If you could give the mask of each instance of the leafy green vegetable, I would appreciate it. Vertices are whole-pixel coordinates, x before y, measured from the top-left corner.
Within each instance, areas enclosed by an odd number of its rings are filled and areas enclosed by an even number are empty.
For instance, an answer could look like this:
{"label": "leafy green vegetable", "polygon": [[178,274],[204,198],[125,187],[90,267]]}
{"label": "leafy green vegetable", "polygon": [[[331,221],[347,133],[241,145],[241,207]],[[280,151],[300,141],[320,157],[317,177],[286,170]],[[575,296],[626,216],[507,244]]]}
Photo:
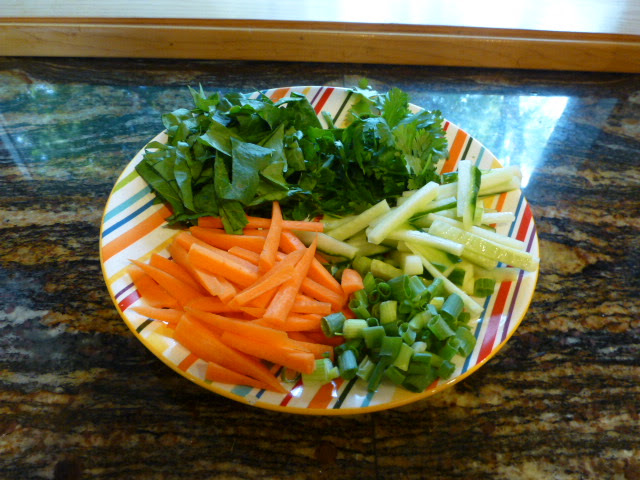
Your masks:
{"label": "leafy green vegetable", "polygon": [[396,88],[382,95],[369,87],[364,80],[352,91],[353,99],[347,127],[337,128],[328,114],[322,113],[329,128],[324,129],[313,107],[304,95],[294,93],[276,102],[261,94],[256,98],[237,92],[207,95],[201,87],[197,90],[189,87],[193,102],[192,109],[180,108],[161,117],[168,136],[167,144],[150,144],[137,170],[159,197],[171,207],[173,214],[168,220],[170,224],[191,224],[201,216],[210,215],[221,216],[227,232],[241,233],[247,214],[269,214],[271,201],[279,201],[286,218],[303,219],[326,213],[338,216],[361,212],[384,199],[393,199],[408,189],[415,189],[437,178],[434,166],[448,153],[440,111],[411,113],[408,94]]}

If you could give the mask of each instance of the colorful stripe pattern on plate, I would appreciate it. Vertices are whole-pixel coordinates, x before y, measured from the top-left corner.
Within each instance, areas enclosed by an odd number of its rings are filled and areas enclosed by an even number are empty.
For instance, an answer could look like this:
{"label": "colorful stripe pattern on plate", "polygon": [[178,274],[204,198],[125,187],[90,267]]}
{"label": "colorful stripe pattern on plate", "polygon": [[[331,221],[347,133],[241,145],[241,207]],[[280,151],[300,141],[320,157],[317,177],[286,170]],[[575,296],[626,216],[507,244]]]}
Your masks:
{"label": "colorful stripe pattern on plate", "polygon": [[[416,394],[384,383],[376,393],[368,392],[362,382],[337,380],[327,385],[304,385],[300,382],[284,383],[289,393],[283,394],[242,386],[221,384],[205,380],[206,364],[172,339],[170,329],[131,310],[141,300],[126,270],[131,258],[147,261],[154,252],[168,257],[167,247],[176,233],[174,229],[162,228],[171,211],[156,201],[147,184],[136,173],[135,166],[142,158],[144,147],[128,164],[115,184],[105,209],[100,236],[100,253],[104,277],[114,304],[130,329],[148,349],[175,371],[203,387],[237,401],[269,409],[314,415],[362,413],[404,405],[433,394],[468,376],[498,352],[522,321],[533,295],[537,279],[537,272],[521,272],[516,281],[498,283],[496,292],[484,301],[484,311],[475,328],[477,343],[475,350],[467,359],[458,359],[453,377],[446,381],[436,381],[424,393]],[[308,86],[279,88],[261,92],[275,101],[296,92],[307,96],[324,126],[323,112],[330,113],[336,126],[344,125],[353,95],[348,90],[335,87]],[[531,210],[520,190],[494,196],[488,206],[497,210],[515,212],[516,219],[511,226],[498,226],[498,231],[525,242],[529,252],[538,255],[538,240]],[[448,120],[444,125],[450,148],[449,158],[440,166],[442,171],[455,171],[460,160],[468,159],[481,168],[497,167],[501,164],[482,144]],[[167,135],[161,133],[152,140],[164,142]]]}

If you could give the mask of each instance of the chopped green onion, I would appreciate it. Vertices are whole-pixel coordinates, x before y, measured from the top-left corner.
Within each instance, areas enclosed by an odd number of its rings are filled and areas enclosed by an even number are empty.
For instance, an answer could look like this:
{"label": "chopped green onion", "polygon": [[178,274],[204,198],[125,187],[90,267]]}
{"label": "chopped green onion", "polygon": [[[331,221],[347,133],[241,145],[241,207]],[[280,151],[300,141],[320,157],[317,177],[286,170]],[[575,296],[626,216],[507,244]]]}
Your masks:
{"label": "chopped green onion", "polygon": [[353,306],[350,307],[353,312],[358,318],[362,319],[366,319],[371,317],[371,313],[369,311],[364,305],[360,304]]}
{"label": "chopped green onion", "polygon": [[304,383],[318,383],[325,384],[336,378],[340,375],[337,367],[327,358],[316,359],[315,364],[315,368],[313,372],[309,374],[302,374],[302,379]]}
{"label": "chopped green onion", "polygon": [[440,315],[436,315],[430,319],[427,325],[428,329],[440,340],[443,340],[454,335],[455,333],[444,319]]}
{"label": "chopped green onion", "polygon": [[385,336],[385,330],[383,326],[368,326],[362,330],[362,335],[366,346],[370,349],[377,348],[381,346],[382,340]]}
{"label": "chopped green onion", "polygon": [[431,299],[429,303],[439,310],[441,309],[443,305],[445,300],[444,297],[439,296]]}
{"label": "chopped green onion", "polygon": [[458,352],[459,341],[456,337],[452,337],[438,350],[438,356],[445,360],[451,360]]}
{"label": "chopped green onion", "polygon": [[383,327],[384,330],[386,335],[392,337],[399,337],[400,334],[399,329],[399,325],[395,322],[389,322],[391,323],[384,324]]}
{"label": "chopped green onion", "polygon": [[386,377],[392,382],[397,385],[401,385],[405,381],[406,375],[402,372],[396,366],[391,366],[385,370],[384,375]]}
{"label": "chopped green onion", "polygon": [[375,317],[370,317],[366,319],[368,327],[379,326],[380,324],[379,320]]}
{"label": "chopped green onion", "polygon": [[357,361],[356,356],[353,350],[349,349],[341,354],[338,358],[338,367],[340,374],[340,376],[346,380],[350,380],[355,377],[358,370],[358,365]]}
{"label": "chopped green onion", "polygon": [[333,337],[342,334],[343,330],[343,326],[346,319],[346,316],[341,312],[337,312],[326,316],[322,318],[321,323],[321,328],[326,337]]}
{"label": "chopped green onion", "polygon": [[464,305],[463,301],[461,297],[455,293],[448,296],[443,305],[440,309],[440,314],[449,324],[453,324],[457,319],[460,313],[463,311]]}
{"label": "chopped green onion", "polygon": [[410,296],[411,301],[415,304],[420,304],[427,303],[430,297],[430,293],[427,288],[427,287],[423,282],[418,276],[409,277],[408,285]]}
{"label": "chopped green onion", "polygon": [[444,360],[437,370],[437,374],[440,378],[445,379],[449,379],[455,370],[455,365],[451,362],[447,360]]}
{"label": "chopped green onion", "polygon": [[369,272],[364,276],[363,281],[363,283],[365,292],[367,295],[371,292],[375,290],[377,287],[375,276],[370,272]]}
{"label": "chopped green onion", "polygon": [[421,353],[426,352],[427,346],[426,342],[420,341],[415,341],[411,346],[413,350],[417,353]]}
{"label": "chopped green onion", "polygon": [[409,282],[409,277],[403,274],[388,281],[387,283],[390,288],[390,298],[394,299],[400,303],[406,299],[411,299],[411,293],[408,282]]}
{"label": "chopped green onion", "polygon": [[368,391],[373,392],[377,391],[383,377],[385,371],[388,367],[388,360],[382,359],[376,363],[369,377],[368,386]]}
{"label": "chopped green onion", "polygon": [[451,282],[458,286],[462,286],[463,282],[464,282],[465,276],[468,273],[463,269],[455,267],[447,277]]}
{"label": "chopped green onion", "polygon": [[413,392],[418,393],[422,392],[430,385],[436,380],[437,376],[433,371],[433,369],[429,369],[428,373],[420,375],[407,375],[404,382],[402,384],[403,387]]}
{"label": "chopped green onion", "polygon": [[392,365],[404,371],[407,371],[410,363],[411,359],[415,352],[410,346],[405,343],[401,343],[399,351]]}
{"label": "chopped green onion", "polygon": [[352,266],[362,277],[366,277],[367,274],[370,273],[370,269],[372,260],[369,257],[359,256],[352,261]]}
{"label": "chopped green onion", "polygon": [[486,297],[493,294],[495,287],[496,283],[495,279],[491,278],[479,278],[475,280],[474,287],[474,296],[479,297]]}
{"label": "chopped green onion", "polygon": [[409,322],[409,327],[413,330],[417,332],[421,330],[426,327],[427,323],[432,316],[432,314],[428,310],[424,310],[419,312],[412,317]]}
{"label": "chopped green onion", "polygon": [[355,338],[362,337],[362,333],[364,329],[368,327],[367,321],[363,319],[346,319],[343,324],[343,330],[342,332],[345,339],[351,339]]}
{"label": "chopped green onion", "polygon": [[458,351],[461,356],[466,357],[470,355],[475,347],[476,343],[476,339],[474,335],[466,328],[461,326],[456,329],[455,335],[459,340]]}
{"label": "chopped green onion", "polygon": [[357,371],[356,376],[365,381],[368,381],[374,368],[376,364],[366,355],[360,363]]}
{"label": "chopped green onion", "polygon": [[409,345],[407,346],[412,346],[415,341],[417,337],[417,335],[416,331],[410,328],[408,328],[402,333],[401,337],[405,344]]}
{"label": "chopped green onion", "polygon": [[427,288],[429,292],[430,298],[436,297],[437,296],[441,296],[444,292],[444,281],[440,278],[435,278]]}
{"label": "chopped green onion", "polygon": [[389,286],[386,282],[379,282],[377,286],[377,290],[379,294],[381,300],[385,300],[389,298],[391,293],[391,290]]}
{"label": "chopped green onion", "polygon": [[367,307],[369,306],[368,299],[368,294],[365,288],[364,290],[359,290],[355,292],[354,291],[353,297],[350,303],[350,306],[352,301],[354,305],[364,305],[362,306]]}
{"label": "chopped green onion", "polygon": [[382,339],[382,343],[380,349],[380,357],[388,357],[389,362],[393,362],[398,355],[403,344],[401,337],[395,336],[386,336]]}
{"label": "chopped green onion", "polygon": [[388,300],[380,303],[380,313],[379,318],[382,325],[392,322],[395,322],[397,318],[397,301],[393,300]]}

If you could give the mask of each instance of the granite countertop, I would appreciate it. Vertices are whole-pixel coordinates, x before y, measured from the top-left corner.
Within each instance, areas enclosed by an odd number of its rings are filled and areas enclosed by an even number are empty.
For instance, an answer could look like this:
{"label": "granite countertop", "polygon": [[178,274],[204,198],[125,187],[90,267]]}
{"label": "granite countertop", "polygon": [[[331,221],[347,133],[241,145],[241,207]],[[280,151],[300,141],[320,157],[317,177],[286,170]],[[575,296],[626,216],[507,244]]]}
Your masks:
{"label": "granite countertop", "polygon": [[[640,75],[514,71],[392,66],[183,61],[0,58],[0,479],[323,479],[640,479],[640,257]],[[103,208],[116,178],[135,153],[162,128],[160,115],[188,101],[187,85],[202,84],[207,90],[249,90],[287,85],[353,86],[364,75],[380,91],[396,86],[408,91],[414,104],[440,109],[449,120],[463,127],[505,163],[522,166],[525,192],[533,211],[541,246],[541,276],[528,313],[508,344],[480,370],[448,390],[411,405],[374,413],[340,417],[293,415],[246,406],[200,388],[166,367],[134,337],[117,313],[104,284],[98,254],[98,239]]]}

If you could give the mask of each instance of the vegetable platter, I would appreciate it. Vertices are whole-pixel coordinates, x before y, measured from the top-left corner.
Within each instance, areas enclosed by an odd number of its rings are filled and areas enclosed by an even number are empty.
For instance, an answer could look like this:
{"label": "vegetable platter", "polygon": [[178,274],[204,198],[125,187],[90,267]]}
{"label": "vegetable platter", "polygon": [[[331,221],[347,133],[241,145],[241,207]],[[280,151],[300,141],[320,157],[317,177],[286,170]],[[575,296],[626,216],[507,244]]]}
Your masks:
{"label": "vegetable platter", "polygon": [[190,88],[194,105],[162,116],[166,128],[137,153],[121,173],[107,202],[101,226],[100,253],[104,279],[119,314],[141,343],[174,371],[206,389],[239,402],[271,410],[310,415],[346,415],[393,408],[426,398],[464,379],[492,358],[515,332],[531,302],[538,276],[538,240],[531,210],[521,190],[519,169],[503,165],[477,140],[438,113],[410,104],[407,95],[396,88],[380,94],[363,82],[357,87],[302,86],[277,88],[251,94],[210,95]]}

